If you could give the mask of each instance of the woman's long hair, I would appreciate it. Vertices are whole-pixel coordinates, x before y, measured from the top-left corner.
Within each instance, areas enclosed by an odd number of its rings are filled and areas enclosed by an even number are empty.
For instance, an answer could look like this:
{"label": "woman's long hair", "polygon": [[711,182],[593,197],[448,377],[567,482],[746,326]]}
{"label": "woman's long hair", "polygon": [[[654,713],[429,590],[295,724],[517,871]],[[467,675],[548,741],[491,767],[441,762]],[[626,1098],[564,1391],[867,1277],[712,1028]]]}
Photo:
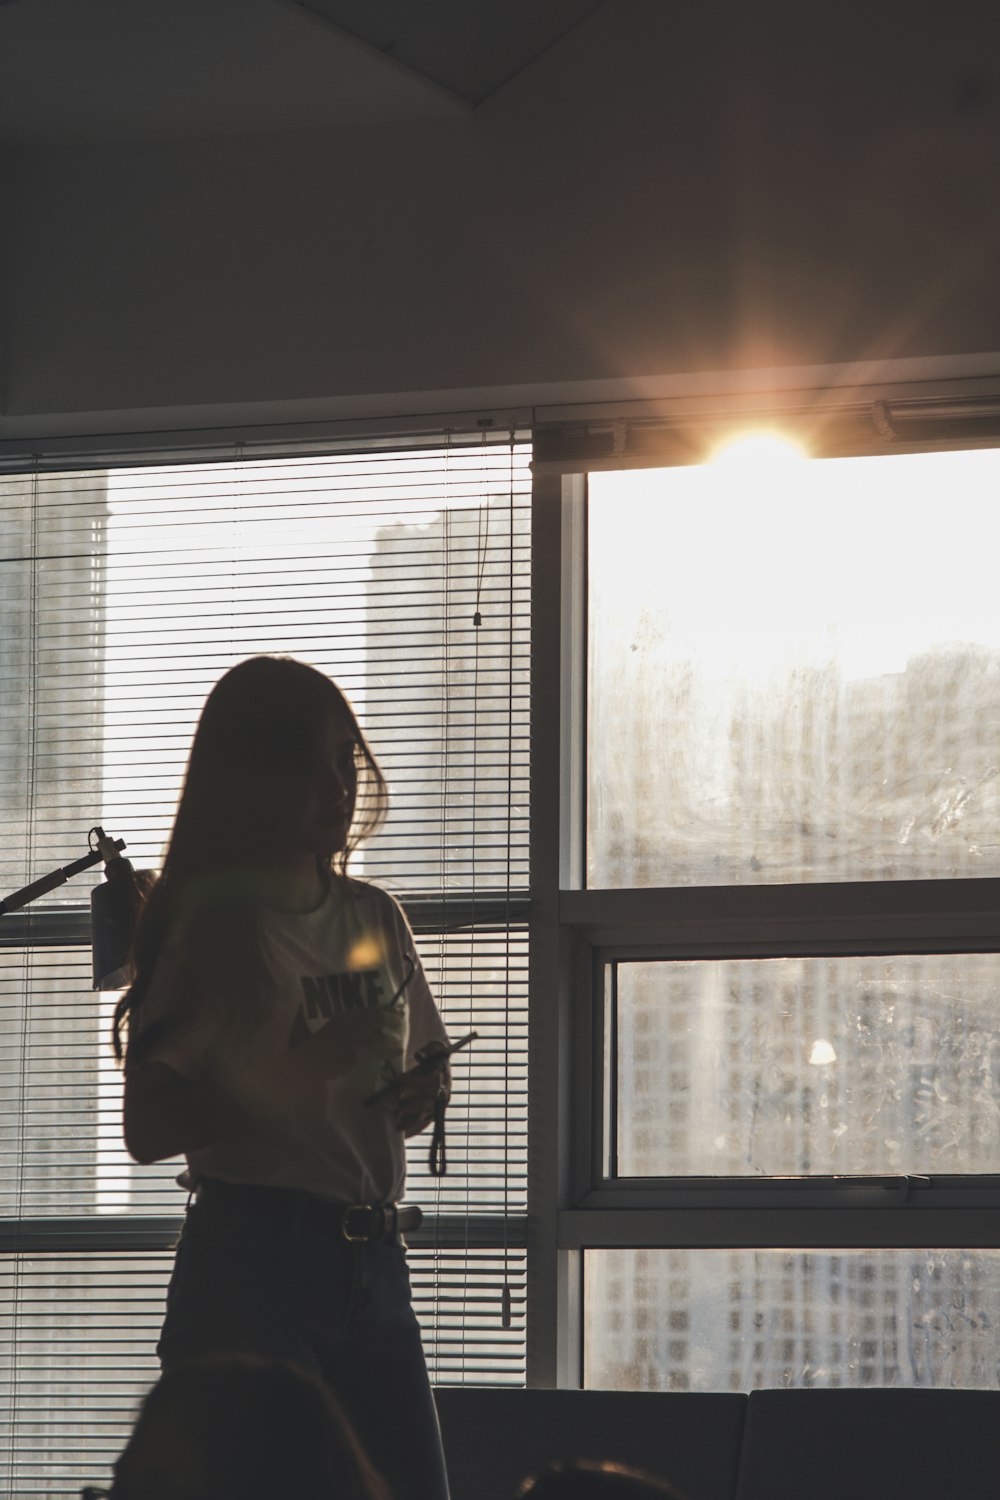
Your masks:
{"label": "woman's long hair", "polygon": [[[113,1026],[114,1053],[120,1061],[124,1053],[122,1035],[126,1022],[131,1033],[166,938],[181,923],[184,938],[171,1024],[190,1020],[210,1005],[221,1024],[238,1029],[261,1015],[264,998],[256,920],[260,871],[288,847],[288,828],[296,826],[301,811],[304,783],[319,767],[323,733],[335,717],[348,719],[356,739],[357,794],[346,847],[331,858],[316,856],[319,873],[345,878],[351,853],[384,819],[387,803],[386,783],[345,696],[327,675],[288,657],[262,656],[246,660],[225,673],[207,698],[193,741],[177,813],[160,874],[147,899],[137,927],[133,950],[134,982],[116,1007]],[[152,1029],[143,1033],[143,1046],[153,1039]]]}

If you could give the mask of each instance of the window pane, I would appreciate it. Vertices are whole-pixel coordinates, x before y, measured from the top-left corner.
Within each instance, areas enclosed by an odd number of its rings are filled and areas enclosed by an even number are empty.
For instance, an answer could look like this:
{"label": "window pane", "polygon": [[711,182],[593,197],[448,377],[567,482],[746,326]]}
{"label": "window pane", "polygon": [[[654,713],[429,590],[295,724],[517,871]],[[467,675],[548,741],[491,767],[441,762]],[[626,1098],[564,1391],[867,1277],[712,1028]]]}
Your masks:
{"label": "window pane", "polygon": [[995,1328],[1000,1317],[1000,1250],[834,1250],[592,1250],[585,1254],[584,1386],[588,1388],[713,1391],[790,1387],[907,1387],[999,1389]]}
{"label": "window pane", "polygon": [[141,1397],[160,1373],[155,1353],[173,1256],[148,1252],[144,1255],[71,1255],[9,1256],[0,1261],[0,1442],[9,1496],[71,1496],[85,1483],[108,1485],[110,1465],[126,1442]]}
{"label": "window pane", "polygon": [[[430,1377],[433,1385],[524,1385],[526,1376],[526,1306],[527,1258],[524,1249],[478,1249],[474,1247],[415,1249],[411,1246],[407,1258],[415,1311],[421,1326]],[[502,1287],[505,1283],[510,1293],[510,1319],[505,1324]]]}
{"label": "window pane", "polygon": [[791,462],[765,470],[721,464],[589,476],[588,883],[594,887],[762,883],[1000,875],[1000,597],[995,586],[995,560],[1000,550],[1000,450]]}
{"label": "window pane", "polygon": [[622,962],[616,966],[616,1148],[618,1176],[985,1173],[1000,1171],[1000,1109],[995,1084],[1000,1052],[996,998],[1000,985],[1000,954],[951,954],[750,960]]}
{"label": "window pane", "polygon": [[[158,866],[169,833],[195,724],[208,691],[228,666],[259,652],[292,654],[330,673],[350,697],[391,785],[390,819],[376,840],[355,855],[353,870],[407,892],[528,889],[529,448],[478,439],[435,448],[0,478],[0,890],[5,894],[85,853],[87,828],[98,823],[126,841],[136,866]],[[46,896],[45,907],[78,904],[99,876],[84,874]]]}
{"label": "window pane", "polygon": [[[391,784],[387,826],[352,860],[352,873],[384,883],[408,905],[432,987],[454,1037],[475,1029],[479,1041],[455,1058],[446,1179],[429,1175],[427,1134],[411,1140],[408,1197],[422,1205],[431,1225],[409,1256],[416,1304],[435,1380],[524,1384],[526,1255],[517,1247],[527,1198],[527,964],[530,531],[527,445],[454,434],[439,445],[219,463],[157,465],[0,479],[0,892],[10,892],[85,852],[87,828],[99,823],[126,843],[137,867],[158,866],[173,816],[194,726],[209,686],[235,661],[261,651],[298,655],[333,675],[349,694]],[[25,1220],[90,1241],[71,1220],[88,1218],[103,1240],[160,1230],[149,1219],[181,1217],[186,1195],[175,1183],[178,1161],[142,1168],[131,1161],[121,1139],[122,1077],[111,1056],[109,1032],[116,996],[92,991],[86,903],[98,869],[63,885],[10,920],[0,951],[0,1210],[14,1244]],[[146,1278],[157,1294],[118,1330],[115,1273],[99,1252],[0,1262],[0,1437],[19,1465],[12,1494],[69,1493],[86,1479],[101,1480],[151,1365],[168,1260],[154,1252],[128,1263],[133,1290]]]}

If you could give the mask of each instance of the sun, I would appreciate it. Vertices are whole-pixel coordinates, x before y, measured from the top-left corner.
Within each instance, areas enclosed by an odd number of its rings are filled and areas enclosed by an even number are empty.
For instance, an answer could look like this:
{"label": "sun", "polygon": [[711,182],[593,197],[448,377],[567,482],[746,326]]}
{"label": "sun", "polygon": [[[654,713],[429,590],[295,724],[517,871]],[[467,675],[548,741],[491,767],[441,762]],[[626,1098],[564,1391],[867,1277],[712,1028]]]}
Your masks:
{"label": "sun", "polygon": [[778,432],[764,430],[743,432],[726,439],[717,447],[711,456],[710,462],[757,472],[802,461],[808,458],[806,451],[799,443]]}

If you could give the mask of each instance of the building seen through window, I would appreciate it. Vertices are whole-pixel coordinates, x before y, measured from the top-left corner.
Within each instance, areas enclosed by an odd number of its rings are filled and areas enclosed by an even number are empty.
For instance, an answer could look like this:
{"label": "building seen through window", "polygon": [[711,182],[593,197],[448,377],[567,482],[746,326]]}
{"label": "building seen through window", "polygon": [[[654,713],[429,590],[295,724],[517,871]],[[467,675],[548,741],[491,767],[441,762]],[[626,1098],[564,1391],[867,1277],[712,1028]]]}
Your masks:
{"label": "building seen through window", "polygon": [[[956,879],[1000,874],[1000,612],[991,575],[1000,533],[1000,452],[980,450],[785,463],[763,471],[726,464],[588,475],[587,888],[784,887],[821,882]],[[1000,961],[995,953],[863,953],[848,954],[678,958],[609,956],[604,970],[607,1171],[622,1184],[884,1178],[884,1194],[906,1194],[906,1181],[997,1172],[1000,1167],[1000,1036],[995,1003]],[[657,1389],[747,1389],[762,1385],[1000,1385],[994,1346],[1000,1311],[997,1255],[989,1251],[779,1250],[596,1249],[585,1252],[585,1381]]]}

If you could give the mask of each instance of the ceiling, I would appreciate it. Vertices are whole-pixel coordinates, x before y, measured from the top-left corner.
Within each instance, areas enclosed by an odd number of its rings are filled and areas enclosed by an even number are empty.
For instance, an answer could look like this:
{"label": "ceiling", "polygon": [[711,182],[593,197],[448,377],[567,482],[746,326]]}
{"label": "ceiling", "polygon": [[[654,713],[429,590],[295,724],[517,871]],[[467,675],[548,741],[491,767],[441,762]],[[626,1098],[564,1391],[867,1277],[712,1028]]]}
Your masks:
{"label": "ceiling", "polygon": [[423,0],[419,5],[410,0],[291,0],[296,4],[327,20],[425,78],[434,81],[471,106],[479,105],[563,36],[600,4],[602,0]]}
{"label": "ceiling", "polygon": [[0,142],[8,145],[41,146],[94,142],[167,139],[354,124],[392,124],[460,118],[486,101],[606,0],[307,0],[0,0]]}

